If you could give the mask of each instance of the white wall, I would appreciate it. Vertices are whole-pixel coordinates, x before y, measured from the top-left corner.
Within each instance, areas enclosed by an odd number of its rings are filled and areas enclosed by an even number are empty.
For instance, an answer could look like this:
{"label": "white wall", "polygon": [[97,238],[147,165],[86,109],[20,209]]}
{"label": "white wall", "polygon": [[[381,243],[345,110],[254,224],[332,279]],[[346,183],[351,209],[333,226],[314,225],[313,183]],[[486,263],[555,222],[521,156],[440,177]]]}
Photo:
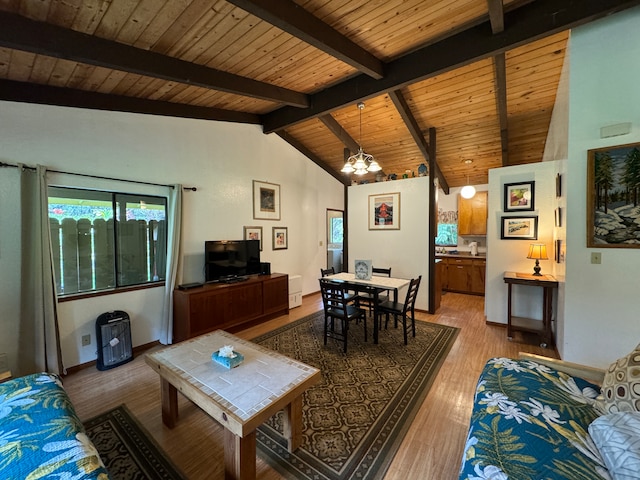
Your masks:
{"label": "white wall", "polygon": [[[392,267],[392,276],[402,278],[414,278],[422,274],[422,279],[416,302],[416,308],[428,311],[428,235],[429,177],[425,176],[392,181],[350,186],[348,190],[348,210],[349,264],[344,266],[345,271],[354,272],[354,259],[372,259],[374,267]],[[369,209],[369,195],[400,192],[400,230],[368,230]],[[407,291],[403,289],[398,296],[402,302]]]}
{"label": "white wall", "polygon": [[[318,270],[326,264],[326,208],[344,209],[344,186],[276,135],[264,135],[259,126],[134,114],[0,102],[0,160],[8,163],[43,164],[52,169],[164,184],[180,183],[198,188],[197,192],[184,192],[183,261],[179,282],[203,281],[204,240],[242,238],[244,225],[262,225],[264,238],[261,259],[271,263],[271,271],[302,275],[304,294],[318,290]],[[119,309],[127,311],[132,319],[133,342],[135,346],[157,340],[162,301],[162,288],[158,288],[61,303],[60,318],[64,362],[68,367],[96,359],[94,318],[105,311]],[[12,168],[0,168],[0,278],[2,307],[0,321],[0,353],[7,352],[10,360],[14,359],[19,308],[17,284],[20,273],[18,254],[19,235],[15,230],[15,213],[18,208],[17,170]],[[252,212],[252,183],[254,179],[279,184],[281,188],[281,221],[254,220]],[[272,251],[272,226],[288,226],[289,246],[287,250]],[[56,180],[93,185],[105,185],[100,181],[91,181],[80,177],[56,176]],[[80,336],[91,332],[93,345],[81,347]],[[127,183],[126,190],[139,191],[146,188]]]}
{"label": "white wall", "polygon": [[[541,273],[555,275],[554,248],[554,236],[555,220],[554,213],[556,202],[555,177],[559,167],[558,162],[545,162],[494,169],[489,171],[489,191],[487,231],[487,261],[485,307],[486,321],[507,324],[507,286],[504,282],[504,271],[532,273],[535,261],[526,258],[530,243],[546,243],[549,260],[540,260]],[[522,212],[504,212],[503,193],[505,184],[522,182],[535,181],[534,211]],[[501,216],[538,216],[538,233],[537,240],[501,240]],[[515,285],[513,289],[513,315],[542,319],[542,289]]]}
{"label": "white wall", "polygon": [[[562,347],[563,359],[603,367],[632,350],[640,341],[638,278],[640,253],[637,249],[615,248],[586,248],[586,212],[587,150],[596,148],[640,142],[640,89],[637,82],[640,77],[640,8],[636,7],[573,30],[571,43],[570,94],[570,116],[568,174],[570,183],[567,200],[568,215],[565,317],[565,329]],[[632,122],[631,134],[612,138],[600,139],[600,127],[623,122]],[[590,264],[590,256],[593,251],[602,252],[602,265]]]}

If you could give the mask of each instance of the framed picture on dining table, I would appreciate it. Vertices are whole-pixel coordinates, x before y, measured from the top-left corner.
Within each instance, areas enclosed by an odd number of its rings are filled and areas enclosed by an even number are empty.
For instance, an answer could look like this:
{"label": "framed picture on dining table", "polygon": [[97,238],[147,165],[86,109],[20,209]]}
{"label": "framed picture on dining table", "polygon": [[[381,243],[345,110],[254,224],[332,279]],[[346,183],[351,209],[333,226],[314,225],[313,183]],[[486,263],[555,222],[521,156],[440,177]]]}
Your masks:
{"label": "framed picture on dining table", "polygon": [[369,230],[400,230],[400,192],[369,195]]}

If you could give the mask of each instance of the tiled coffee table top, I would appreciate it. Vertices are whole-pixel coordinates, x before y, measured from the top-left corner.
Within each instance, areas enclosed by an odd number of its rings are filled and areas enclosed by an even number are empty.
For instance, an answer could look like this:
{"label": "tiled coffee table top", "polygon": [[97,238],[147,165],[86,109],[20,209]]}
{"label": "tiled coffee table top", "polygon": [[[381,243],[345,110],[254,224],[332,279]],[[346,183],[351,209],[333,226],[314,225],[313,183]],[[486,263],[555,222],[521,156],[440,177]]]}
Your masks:
{"label": "tiled coffee table top", "polygon": [[[198,388],[228,411],[233,413],[242,420],[247,420],[317,373],[317,369],[245,340],[221,330],[213,332],[178,344],[149,355],[157,362],[181,376],[183,380]],[[244,355],[244,360],[239,366],[229,369],[213,361],[211,355],[225,345],[232,345],[234,350]]]}

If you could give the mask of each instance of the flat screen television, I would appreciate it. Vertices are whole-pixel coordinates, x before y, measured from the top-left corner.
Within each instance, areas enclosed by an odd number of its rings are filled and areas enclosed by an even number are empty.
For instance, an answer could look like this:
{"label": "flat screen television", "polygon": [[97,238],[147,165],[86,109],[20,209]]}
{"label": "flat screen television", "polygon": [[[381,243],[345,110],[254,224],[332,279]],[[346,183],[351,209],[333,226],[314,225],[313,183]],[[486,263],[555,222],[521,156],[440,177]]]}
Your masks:
{"label": "flat screen television", "polygon": [[222,241],[205,241],[205,281],[210,282],[256,274],[260,274],[261,269],[259,240],[226,240]]}

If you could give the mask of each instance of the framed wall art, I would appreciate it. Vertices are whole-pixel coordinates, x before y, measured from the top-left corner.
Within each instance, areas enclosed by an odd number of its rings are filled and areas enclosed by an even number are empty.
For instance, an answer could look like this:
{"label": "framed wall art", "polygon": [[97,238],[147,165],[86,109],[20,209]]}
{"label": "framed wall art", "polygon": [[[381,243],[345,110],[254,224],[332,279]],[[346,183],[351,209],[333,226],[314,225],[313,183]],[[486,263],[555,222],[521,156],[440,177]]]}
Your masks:
{"label": "framed wall art", "polygon": [[273,250],[280,250],[288,248],[288,227],[272,227],[272,232],[273,238],[272,240]]}
{"label": "framed wall art", "polygon": [[389,193],[373,195],[369,195],[369,230],[400,230],[400,192]]}
{"label": "framed wall art", "polygon": [[262,226],[244,226],[244,240],[259,240],[260,250],[261,251],[263,250],[262,233]]}
{"label": "framed wall art", "polygon": [[638,222],[637,205],[640,193],[640,143],[588,150],[587,183],[587,247],[608,248],[640,248],[640,226]]}
{"label": "framed wall art", "polygon": [[503,217],[501,219],[501,239],[518,240],[516,239],[529,240],[537,240],[538,220],[538,216],[516,217]]}
{"label": "framed wall art", "polygon": [[557,207],[555,210],[555,226],[558,227],[562,227],[562,209],[561,207]]}
{"label": "framed wall art", "polygon": [[276,220],[280,220],[280,185],[254,180],[253,183],[253,219]]}
{"label": "framed wall art", "polygon": [[504,212],[534,211],[535,189],[535,184],[534,180],[529,182],[504,184]]}

